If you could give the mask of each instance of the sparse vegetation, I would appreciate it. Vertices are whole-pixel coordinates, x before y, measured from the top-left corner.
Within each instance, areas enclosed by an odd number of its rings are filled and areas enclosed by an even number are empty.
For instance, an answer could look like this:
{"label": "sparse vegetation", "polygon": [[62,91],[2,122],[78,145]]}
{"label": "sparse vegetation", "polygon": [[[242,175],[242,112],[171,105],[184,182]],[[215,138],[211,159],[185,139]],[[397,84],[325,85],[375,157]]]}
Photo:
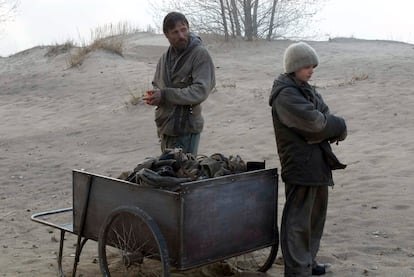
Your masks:
{"label": "sparse vegetation", "polygon": [[368,79],[369,75],[368,77],[368,74],[362,73],[355,75],[352,77],[352,79],[355,83],[355,81],[360,81]]}
{"label": "sparse vegetation", "polygon": [[118,75],[119,80],[119,84],[123,87],[125,87],[125,90],[122,90],[127,92],[128,99],[124,101],[125,107],[128,108],[131,106],[143,105],[147,102],[145,102],[146,92],[152,89],[150,78],[146,79],[148,80],[144,84],[141,82],[132,85],[120,74]]}
{"label": "sparse vegetation", "polygon": [[365,73],[361,72],[353,72],[352,76],[349,78],[346,76],[343,81],[337,80],[329,80],[322,83],[323,84],[319,83],[318,84],[314,83],[312,85],[316,88],[320,88],[339,87],[350,86],[355,85],[356,82],[367,80],[369,77],[369,75]]}
{"label": "sparse vegetation", "polygon": [[124,42],[127,35],[138,31],[136,28],[131,27],[131,25],[125,22],[122,23],[114,24],[108,24],[91,31],[91,38],[90,43],[82,42],[80,47],[76,49],[75,53],[70,53],[68,60],[69,67],[73,67],[80,66],[86,58],[90,52],[100,49],[105,50],[123,57],[123,52]]}
{"label": "sparse vegetation", "polygon": [[53,57],[69,52],[72,48],[76,47],[75,46],[72,40],[69,40],[63,44],[57,44],[48,48],[48,50],[45,55],[47,57]]}
{"label": "sparse vegetation", "polygon": [[236,88],[236,82],[233,80],[227,80],[227,82],[221,84],[222,87],[225,88]]}
{"label": "sparse vegetation", "polygon": [[127,107],[129,105],[133,105],[135,106],[139,104],[143,104],[145,103],[144,98],[146,94],[146,90],[142,90],[137,92],[129,91],[130,97],[129,101],[125,103]]}
{"label": "sparse vegetation", "polygon": [[364,73],[354,73],[350,79],[338,84],[338,86],[354,85],[357,81],[362,81],[368,79],[368,74]]}
{"label": "sparse vegetation", "polygon": [[125,102],[126,107],[130,106],[131,105],[135,106],[137,105],[141,105],[145,104],[146,91],[150,90],[150,86],[148,85],[142,87],[136,88],[132,88],[129,86],[128,86],[126,82],[123,83],[126,85],[128,93],[129,93],[129,100]]}

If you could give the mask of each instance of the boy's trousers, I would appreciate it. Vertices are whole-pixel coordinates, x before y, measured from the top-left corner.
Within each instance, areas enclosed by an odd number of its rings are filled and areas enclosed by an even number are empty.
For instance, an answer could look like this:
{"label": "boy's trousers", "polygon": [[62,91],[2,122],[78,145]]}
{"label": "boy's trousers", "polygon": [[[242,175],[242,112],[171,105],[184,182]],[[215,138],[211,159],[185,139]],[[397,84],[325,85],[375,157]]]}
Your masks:
{"label": "boy's trousers", "polygon": [[281,247],[284,259],[285,269],[285,276],[311,276],[312,272],[312,268],[316,263],[315,259],[318,252],[326,218],[328,198],[328,186],[305,186],[285,184],[286,197],[286,201],[282,216],[281,231]]}

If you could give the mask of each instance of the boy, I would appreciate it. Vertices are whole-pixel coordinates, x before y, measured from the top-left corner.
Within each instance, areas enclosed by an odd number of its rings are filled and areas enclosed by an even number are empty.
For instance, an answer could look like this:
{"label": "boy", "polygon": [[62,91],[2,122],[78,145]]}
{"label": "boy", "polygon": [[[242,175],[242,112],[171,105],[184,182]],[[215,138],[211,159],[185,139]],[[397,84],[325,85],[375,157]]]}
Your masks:
{"label": "boy", "polygon": [[318,264],[315,259],[318,251],[326,217],[328,198],[328,187],[333,185],[331,170],[345,168],[333,154],[330,143],[344,140],[348,132],[343,118],[330,114],[328,106],[324,102],[321,96],[308,82],[311,78],[315,68],[319,63],[319,59],[314,49],[303,41],[289,46],[284,53],[284,61],[285,73],[280,75],[274,82],[269,102],[272,107],[272,114],[278,152],[282,168],[281,177],[285,184],[286,201],[282,217],[281,232],[281,247],[284,258],[285,268],[284,276],[300,276],[323,275],[328,270],[328,265]]}

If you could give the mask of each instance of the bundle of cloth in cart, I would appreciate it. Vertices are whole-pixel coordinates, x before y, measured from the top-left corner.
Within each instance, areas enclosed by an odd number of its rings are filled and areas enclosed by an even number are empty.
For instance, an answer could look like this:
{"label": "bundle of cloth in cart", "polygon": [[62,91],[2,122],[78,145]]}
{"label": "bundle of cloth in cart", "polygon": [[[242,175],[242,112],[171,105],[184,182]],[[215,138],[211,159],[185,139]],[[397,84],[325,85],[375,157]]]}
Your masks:
{"label": "bundle of cloth in cart", "polygon": [[240,173],[248,171],[251,163],[247,163],[238,155],[231,155],[227,157],[220,153],[216,153],[210,156],[204,155],[200,155],[194,156],[190,153],[185,153],[179,148],[169,149],[161,155],[157,157],[149,157],[138,163],[136,167],[131,171],[124,172],[117,178],[142,185],[174,190],[177,189],[180,183],[188,182],[227,175]]}

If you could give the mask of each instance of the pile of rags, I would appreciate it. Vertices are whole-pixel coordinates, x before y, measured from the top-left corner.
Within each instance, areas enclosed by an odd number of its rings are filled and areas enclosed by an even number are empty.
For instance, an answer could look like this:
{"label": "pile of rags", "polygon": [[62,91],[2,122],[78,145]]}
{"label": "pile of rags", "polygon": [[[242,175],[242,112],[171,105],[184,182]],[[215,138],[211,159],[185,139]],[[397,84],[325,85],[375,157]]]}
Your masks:
{"label": "pile of rags", "polygon": [[190,153],[185,153],[179,148],[166,150],[160,157],[150,157],[145,159],[136,166],[132,172],[125,172],[117,178],[138,184],[170,190],[178,190],[179,184],[208,178],[212,178],[226,175],[235,174],[247,171],[246,164],[239,155],[226,157],[220,153],[216,153],[210,156],[202,155],[195,157]]}

